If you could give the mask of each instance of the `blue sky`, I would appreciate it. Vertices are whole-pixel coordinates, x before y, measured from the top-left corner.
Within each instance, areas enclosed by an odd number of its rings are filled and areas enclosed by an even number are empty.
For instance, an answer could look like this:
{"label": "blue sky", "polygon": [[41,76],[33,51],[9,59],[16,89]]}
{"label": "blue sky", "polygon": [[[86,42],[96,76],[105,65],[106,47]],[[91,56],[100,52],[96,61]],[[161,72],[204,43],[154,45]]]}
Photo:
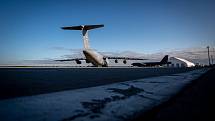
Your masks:
{"label": "blue sky", "polygon": [[[89,33],[91,47],[103,52],[133,51],[141,53],[153,53],[170,50],[196,47],[215,46],[215,13],[215,0],[129,0],[49,0],[0,0],[0,63],[19,60],[32,60],[57,58],[71,53],[71,51],[65,50],[67,49],[78,49],[83,48],[83,44],[80,31],[64,31],[59,28],[63,26],[87,24],[103,24],[106,26],[100,29],[94,30]],[[66,48],[66,49],[64,50],[54,49],[59,47]]]}

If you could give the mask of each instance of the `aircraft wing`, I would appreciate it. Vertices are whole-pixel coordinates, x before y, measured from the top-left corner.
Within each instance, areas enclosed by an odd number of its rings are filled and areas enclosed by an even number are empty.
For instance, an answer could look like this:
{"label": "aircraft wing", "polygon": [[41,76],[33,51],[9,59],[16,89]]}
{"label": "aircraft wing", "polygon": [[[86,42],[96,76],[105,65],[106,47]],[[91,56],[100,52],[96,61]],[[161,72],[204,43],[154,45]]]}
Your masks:
{"label": "aircraft wing", "polygon": [[62,61],[60,62],[69,61],[74,61],[78,64],[82,64],[82,61],[80,60],[85,60],[87,62],[85,63],[90,63],[90,61],[89,61],[85,58],[75,58],[73,59],[69,59],[55,60],[56,61]]}
{"label": "aircraft wing", "polygon": [[127,57],[106,57],[104,58],[113,59],[119,59],[132,60],[149,60],[147,59],[139,58]]}
{"label": "aircraft wing", "polygon": [[78,61],[83,60],[87,60],[84,58],[76,58],[72,59],[68,59],[56,60],[54,61],[75,61],[80,60]]}

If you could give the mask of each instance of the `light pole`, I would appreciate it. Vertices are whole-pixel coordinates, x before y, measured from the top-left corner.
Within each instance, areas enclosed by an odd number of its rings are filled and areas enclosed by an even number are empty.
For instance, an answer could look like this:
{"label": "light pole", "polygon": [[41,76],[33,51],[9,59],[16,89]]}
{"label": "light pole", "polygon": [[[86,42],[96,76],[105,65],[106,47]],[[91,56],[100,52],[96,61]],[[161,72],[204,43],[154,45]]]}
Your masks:
{"label": "light pole", "polygon": [[207,46],[208,52],[208,54],[209,66],[211,65],[210,60],[209,47],[210,46]]}

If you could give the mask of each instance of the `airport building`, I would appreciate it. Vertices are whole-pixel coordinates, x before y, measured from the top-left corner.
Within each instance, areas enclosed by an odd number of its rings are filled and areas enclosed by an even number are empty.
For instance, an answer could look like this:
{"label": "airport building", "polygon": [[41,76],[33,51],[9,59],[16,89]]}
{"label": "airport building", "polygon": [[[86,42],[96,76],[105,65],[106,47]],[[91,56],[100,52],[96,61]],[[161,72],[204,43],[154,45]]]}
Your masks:
{"label": "airport building", "polygon": [[169,58],[169,62],[170,62],[172,63],[167,66],[171,67],[191,67],[195,66],[195,64],[187,60],[181,58],[175,57],[171,57]]}

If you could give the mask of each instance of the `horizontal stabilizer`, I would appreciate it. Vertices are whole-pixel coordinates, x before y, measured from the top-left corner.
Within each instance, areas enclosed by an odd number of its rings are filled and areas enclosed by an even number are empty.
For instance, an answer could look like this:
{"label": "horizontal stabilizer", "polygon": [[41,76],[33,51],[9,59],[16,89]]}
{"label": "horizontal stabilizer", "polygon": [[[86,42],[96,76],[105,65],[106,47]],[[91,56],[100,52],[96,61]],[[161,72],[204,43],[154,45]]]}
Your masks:
{"label": "horizontal stabilizer", "polygon": [[100,25],[86,25],[74,26],[66,27],[62,27],[62,29],[67,30],[87,30],[94,29],[102,27],[104,27],[104,25],[102,24]]}

